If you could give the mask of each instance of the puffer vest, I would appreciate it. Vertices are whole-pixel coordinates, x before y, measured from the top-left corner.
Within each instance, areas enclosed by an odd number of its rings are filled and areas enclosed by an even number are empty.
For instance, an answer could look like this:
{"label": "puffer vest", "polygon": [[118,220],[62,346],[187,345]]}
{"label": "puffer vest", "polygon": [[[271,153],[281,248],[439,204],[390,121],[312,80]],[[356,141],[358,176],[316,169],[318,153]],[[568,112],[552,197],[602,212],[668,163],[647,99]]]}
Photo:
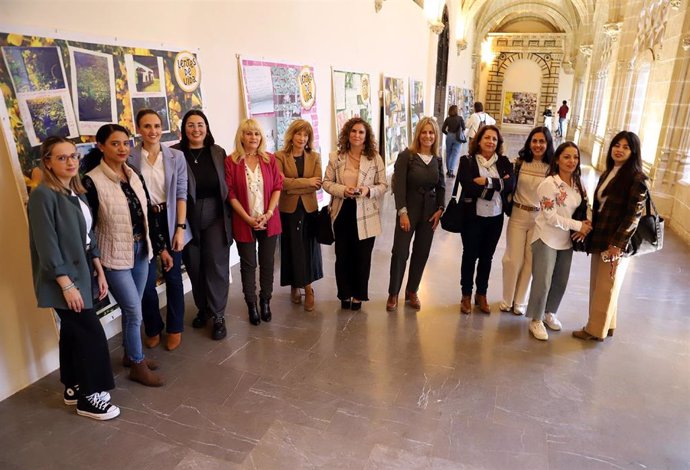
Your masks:
{"label": "puffer vest", "polygon": [[[97,222],[95,229],[97,239],[101,252],[101,262],[105,268],[119,270],[130,269],[134,267],[133,230],[130,212],[126,196],[121,187],[119,176],[101,160],[99,165],[87,174],[93,181],[97,191],[99,203]],[[149,261],[153,256],[152,245],[149,234],[149,225],[147,217],[147,199],[143,184],[140,178],[130,167],[125,164],[124,169],[130,184],[140,202],[144,215],[144,222]]]}

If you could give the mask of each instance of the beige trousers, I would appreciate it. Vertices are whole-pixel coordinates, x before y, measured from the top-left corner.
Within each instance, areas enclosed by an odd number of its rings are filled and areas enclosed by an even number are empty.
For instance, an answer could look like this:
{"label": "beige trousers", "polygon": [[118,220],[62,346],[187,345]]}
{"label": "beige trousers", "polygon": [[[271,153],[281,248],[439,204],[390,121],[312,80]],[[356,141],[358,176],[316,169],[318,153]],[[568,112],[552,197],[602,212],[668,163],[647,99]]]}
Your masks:
{"label": "beige trousers", "polygon": [[503,294],[503,302],[510,306],[514,305],[524,313],[528,299],[532,269],[532,256],[531,241],[535,226],[535,222],[538,212],[530,212],[514,207],[507,226],[506,235],[506,249],[502,260]]}
{"label": "beige trousers", "polygon": [[609,329],[616,329],[618,299],[629,263],[630,258],[621,258],[615,268],[611,280],[611,264],[603,261],[600,253],[591,253],[589,316],[585,331],[600,338],[606,338]]}

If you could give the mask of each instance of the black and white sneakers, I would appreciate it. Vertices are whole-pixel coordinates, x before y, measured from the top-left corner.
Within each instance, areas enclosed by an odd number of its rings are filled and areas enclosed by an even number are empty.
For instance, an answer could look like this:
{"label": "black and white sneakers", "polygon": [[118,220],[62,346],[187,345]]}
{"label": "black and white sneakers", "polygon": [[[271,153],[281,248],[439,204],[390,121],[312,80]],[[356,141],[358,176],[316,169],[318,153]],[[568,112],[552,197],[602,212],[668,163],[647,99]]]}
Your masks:
{"label": "black and white sneakers", "polygon": [[[75,385],[72,387],[66,387],[63,396],[64,404],[72,406],[77,405],[78,400],[79,396],[79,385]],[[96,393],[101,401],[111,402],[111,395],[106,391],[101,392]]]}
{"label": "black and white sneakers", "polygon": [[99,398],[100,394],[98,392],[87,396],[83,395],[79,396],[77,404],[77,414],[97,420],[109,420],[117,417],[120,413],[120,408],[110,403]]}

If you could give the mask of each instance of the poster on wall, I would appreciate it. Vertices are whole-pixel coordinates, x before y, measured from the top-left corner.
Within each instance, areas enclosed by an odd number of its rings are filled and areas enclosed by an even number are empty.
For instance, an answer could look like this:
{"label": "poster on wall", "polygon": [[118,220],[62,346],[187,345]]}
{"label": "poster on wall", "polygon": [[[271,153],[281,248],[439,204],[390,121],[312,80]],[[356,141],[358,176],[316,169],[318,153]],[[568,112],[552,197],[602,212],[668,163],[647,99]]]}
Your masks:
{"label": "poster on wall", "polygon": [[318,118],[316,102],[316,93],[313,67],[282,62],[240,57],[240,62],[246,115],[257,120],[266,134],[266,149],[272,153],[282,148],[285,132],[292,121],[299,118],[305,119],[311,123],[314,131],[314,145],[318,150]]}
{"label": "poster on wall", "polygon": [[424,116],[424,85],[422,81],[411,79],[409,81],[409,96],[410,134],[410,140],[413,138],[416,125]]}
{"label": "poster on wall", "polygon": [[336,134],[338,134],[347,120],[353,117],[360,117],[368,122],[372,125],[371,84],[369,74],[357,72],[332,69],[332,76],[334,100],[335,105],[334,110],[336,126]]}
{"label": "poster on wall", "polygon": [[466,121],[469,116],[474,112],[473,107],[474,103],[473,90],[451,85],[447,85],[447,97],[446,116],[448,108],[452,105],[458,105],[458,114]]}
{"label": "poster on wall", "polygon": [[67,83],[62,57],[58,47],[16,46],[5,46],[1,47],[6,72],[9,76],[5,83],[10,84],[15,92],[17,110],[30,146],[39,146],[48,136],[59,136],[67,138],[74,138],[78,136],[78,130]]}
{"label": "poster on wall", "polygon": [[407,106],[405,98],[405,80],[401,79],[383,76],[384,88],[384,128],[385,150],[385,158],[386,164],[390,164],[394,163],[399,152],[403,151],[408,146],[408,125]]}
{"label": "poster on wall", "polygon": [[502,119],[503,124],[513,124],[534,126],[537,107],[537,93],[529,92],[517,92],[505,91],[504,96]]}
{"label": "poster on wall", "polygon": [[[10,143],[10,155],[17,160],[12,162],[17,172],[24,201],[28,200],[28,192],[41,181],[41,173],[38,167],[40,143],[49,135],[58,135],[73,139],[76,145],[92,143],[97,129],[105,123],[118,123],[134,131],[133,110],[146,106],[156,109],[163,116],[165,131],[161,140],[165,142],[179,140],[179,124],[186,110],[202,107],[200,88],[188,93],[184,91],[173,77],[175,61],[178,51],[160,50],[75,41],[64,39],[0,32],[0,87],[3,97],[0,113],[4,118],[2,129]],[[136,82],[136,75],[132,77],[130,72],[136,58],[142,58],[142,81]]]}

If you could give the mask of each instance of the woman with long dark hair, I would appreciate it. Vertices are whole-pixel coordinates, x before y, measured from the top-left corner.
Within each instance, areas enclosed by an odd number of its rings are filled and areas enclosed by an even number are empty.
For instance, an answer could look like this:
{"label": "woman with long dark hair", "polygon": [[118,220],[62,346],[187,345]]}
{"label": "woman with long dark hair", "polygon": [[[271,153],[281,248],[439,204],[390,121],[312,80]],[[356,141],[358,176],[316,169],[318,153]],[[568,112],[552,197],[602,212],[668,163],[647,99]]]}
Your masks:
{"label": "woman with long dark hair", "polygon": [[476,284],[475,303],[483,313],[490,314],[490,307],[486,296],[493,257],[503,226],[503,205],[507,203],[506,196],[512,192],[514,180],[512,165],[507,157],[502,154],[503,139],[498,128],[492,125],[482,126],[469,144],[469,154],[461,158],[458,174],[462,187],[460,200],[463,205],[463,228],[461,233],[463,246],[461,266],[461,287],[462,293],[461,312],[465,314],[472,313],[471,294]]}
{"label": "woman with long dark hair", "polygon": [[159,254],[164,270],[170,269],[173,261],[166,248],[165,241],[150,208],[150,201],[144,180],[127,162],[130,155],[130,133],[125,127],[115,124],[108,124],[100,127],[96,134],[97,148],[91,150],[84,160],[83,168],[87,173],[83,180],[88,201],[93,213],[95,230],[101,253],[101,260],[110,289],[121,310],[124,353],[123,364],[131,367],[130,379],[148,386],[160,386],[164,384],[163,378],[151,371],[158,365],[144,357],[140,329],[142,321],[142,298],[148,275],[150,259]]}
{"label": "woman with long dark hair", "polygon": [[97,292],[96,297],[99,301],[107,296],[108,286],[101,263],[97,240],[92,228],[94,220],[83,195],[85,191],[79,179],[79,162],[81,156],[72,142],[62,137],[51,136],[44,141],[40,150],[40,165],[44,179],[30,194],[28,212],[32,268],[35,292],[39,307],[54,308],[60,319],[59,357],[60,363],[60,379],[65,387],[63,399],[66,405],[76,405],[77,414],[99,420],[113,419],[120,414],[120,409],[111,403],[108,391],[114,388],[108,345],[102,326],[93,307],[92,281]]}
{"label": "woman with long dark hair", "polygon": [[376,140],[369,122],[355,116],[346,122],[340,132],[336,151],[330,154],[324,178],[323,189],[331,195],[330,212],[335,241],[337,297],[341,300],[341,307],[345,309],[360,310],[363,302],[368,300],[368,286],[371,264],[371,256],[376,236],[381,233],[380,202],[387,188],[385,165],[377,150]]}
{"label": "woman with long dark hair", "polygon": [[285,134],[283,149],[276,153],[276,160],[279,168],[284,177],[279,206],[282,227],[281,244],[281,286],[291,285],[291,301],[296,304],[302,303],[301,289],[304,289],[304,309],[311,312],[315,306],[315,297],[312,283],[323,277],[321,248],[315,237],[315,227],[318,204],[316,192],[322,187],[321,155],[313,150],[314,134],[311,124],[304,119],[297,119],[291,123]]}
{"label": "woman with long dark hair", "polygon": [[232,237],[231,207],[228,202],[228,191],[225,179],[224,161],[226,156],[225,150],[215,143],[207,118],[201,110],[189,110],[183,118],[181,128],[182,132],[180,142],[171,148],[183,151],[187,164],[188,189],[187,206],[187,214],[193,238],[184,248],[183,257],[191,282],[194,301],[198,311],[192,323],[192,328],[204,328],[209,318],[213,320],[212,338],[217,341],[226,337],[225,310],[227,305],[230,279],[229,268],[229,256]]}
{"label": "woman with long dark hair", "polygon": [[421,302],[417,293],[425,266],[430,253],[433,237],[443,211],[445,202],[445,185],[442,160],[439,154],[440,131],[436,122],[432,117],[424,117],[417,123],[412,144],[397,156],[393,177],[395,188],[395,203],[397,215],[390,268],[389,295],[386,306],[387,312],[396,310],[398,303],[398,295],[401,288],[413,237],[414,241],[405,294],[405,301],[413,308],[417,310],[421,309]]}
{"label": "woman with long dark hair", "polygon": [[586,196],[581,180],[580,157],[579,148],[572,142],[565,142],[557,148],[550,165],[549,175],[539,186],[537,190],[540,206],[531,241],[533,258],[531,290],[526,314],[530,319],[529,330],[536,339],[547,340],[548,336],[545,326],[554,331],[560,331],[562,326],[557,317],[557,312],[568,283],[573,251],[570,230],[576,231],[575,238],[582,240],[591,230],[591,222],[575,220],[571,217]]}
{"label": "woman with long dark hair", "polygon": [[458,105],[451,105],[448,110],[448,114],[441,127],[441,131],[446,137],[446,176],[450,177],[454,177],[462,145],[461,135],[464,139],[465,125],[463,117],[458,114]]}
{"label": "woman with long dark hair", "polygon": [[536,127],[529,134],[523,147],[519,152],[519,157],[514,161],[515,184],[512,196],[512,209],[506,231],[506,249],[502,260],[503,292],[503,299],[499,307],[501,311],[507,312],[511,311],[516,315],[522,315],[525,311],[529,292],[532,264],[531,242],[536,220],[540,206],[537,189],[549,172],[549,165],[554,152],[553,140],[549,129],[545,127]]}
{"label": "woman with long dark hair", "polygon": [[130,161],[134,167],[138,169],[143,177],[150,195],[153,213],[161,230],[173,262],[172,267],[162,273],[165,280],[167,307],[166,324],[161,318],[156,287],[158,272],[156,258],[151,260],[142,303],[142,311],[145,334],[144,343],[149,348],[155,347],[160,343],[163,329],[166,328],[166,348],[171,351],[180,345],[182,332],[184,328],[184,291],[181,271],[182,257],[182,250],[192,237],[186,221],[187,177],[187,167],[184,155],[180,151],[161,145],[162,121],[159,115],[152,109],[142,109],[137,113],[136,120],[137,129],[143,141],[132,150]]}
{"label": "woman with long dark hair", "polygon": [[599,179],[594,195],[592,224],[593,228],[589,242],[589,250],[591,254],[589,314],[588,322],[583,329],[573,332],[573,336],[580,339],[602,341],[608,336],[613,336],[617,323],[618,298],[629,263],[629,250],[630,240],[636,229],[643,212],[648,192],[646,183],[647,177],[643,172],[640,139],[634,132],[622,131],[613,138],[607,153],[606,162],[606,169]]}

